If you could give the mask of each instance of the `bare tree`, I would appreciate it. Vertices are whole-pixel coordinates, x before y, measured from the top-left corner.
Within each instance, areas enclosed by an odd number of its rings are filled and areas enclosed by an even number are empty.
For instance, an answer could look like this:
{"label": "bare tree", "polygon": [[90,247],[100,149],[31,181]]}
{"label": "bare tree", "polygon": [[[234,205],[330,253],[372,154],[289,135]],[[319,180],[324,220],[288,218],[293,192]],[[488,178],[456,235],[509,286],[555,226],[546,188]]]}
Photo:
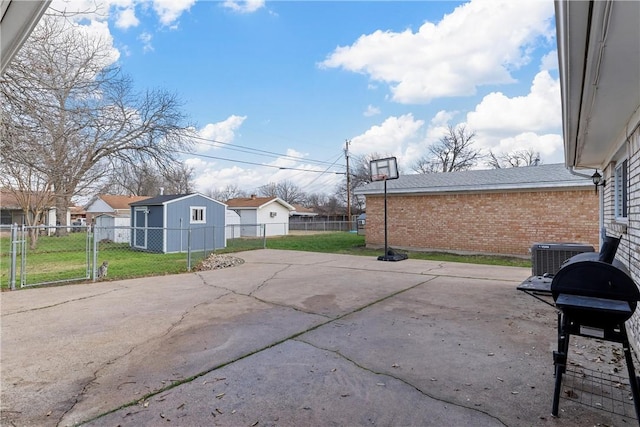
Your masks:
{"label": "bare tree", "polygon": [[248,193],[246,191],[242,190],[236,185],[228,185],[221,189],[212,189],[208,191],[207,195],[212,198],[219,201],[225,202],[231,199],[238,198],[247,197]]}
{"label": "bare tree", "polygon": [[165,194],[189,194],[194,192],[193,177],[194,172],[193,168],[187,166],[182,163],[179,163],[170,168],[165,168],[162,174],[163,186]]}
{"label": "bare tree", "polygon": [[286,180],[278,183],[269,183],[258,188],[258,194],[264,197],[278,197],[290,204],[298,204],[305,200],[306,195],[301,188],[291,182],[291,181]]}
{"label": "bare tree", "polygon": [[51,185],[45,177],[32,168],[26,167],[21,167],[17,168],[15,163],[3,161],[0,166],[0,184],[3,190],[11,194],[23,212],[24,216],[25,225],[29,226],[28,236],[30,248],[34,250],[37,246],[38,234],[39,229],[33,226],[43,225],[45,218],[45,211],[52,206],[54,198]]}
{"label": "bare tree", "polygon": [[524,150],[518,150],[508,153],[497,155],[491,151],[490,151],[487,165],[494,169],[527,166],[536,166],[542,164],[540,157],[540,153],[531,148]]}
{"label": "bare tree", "polygon": [[139,164],[150,162],[163,169],[170,168],[176,158],[176,153],[189,145],[189,131],[177,97],[160,89],[138,93],[134,91],[132,82],[111,64],[109,44],[77,29],[67,21],[53,16],[44,16],[41,21],[7,70],[0,94],[3,134],[7,136],[0,143],[3,161],[32,168],[47,179],[55,194],[55,206],[62,225],[66,225],[66,213],[72,197],[92,186],[100,186],[121,164]]}
{"label": "bare tree", "polygon": [[412,168],[417,172],[422,173],[445,172],[462,171],[470,169],[478,163],[483,157],[481,151],[473,147],[475,132],[468,131],[464,125],[452,126],[450,124],[446,133],[439,141],[428,148],[428,154],[418,159]]}

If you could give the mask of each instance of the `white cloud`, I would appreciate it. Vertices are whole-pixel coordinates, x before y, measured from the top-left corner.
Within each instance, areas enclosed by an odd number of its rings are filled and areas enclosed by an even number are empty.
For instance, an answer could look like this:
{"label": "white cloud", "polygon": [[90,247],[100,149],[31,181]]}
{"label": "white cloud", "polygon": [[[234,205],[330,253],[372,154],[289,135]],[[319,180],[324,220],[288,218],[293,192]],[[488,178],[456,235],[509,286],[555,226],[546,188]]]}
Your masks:
{"label": "white cloud", "polygon": [[247,117],[243,116],[232,115],[223,121],[215,123],[210,123],[206,125],[197,132],[199,137],[208,140],[206,141],[195,141],[196,145],[196,151],[203,152],[210,150],[212,148],[219,148],[220,144],[214,142],[232,143],[238,130]]}
{"label": "white cloud", "polygon": [[361,36],[352,46],[339,47],[319,65],[328,68],[339,68],[368,75],[372,80],[388,83],[391,87],[393,100],[402,103],[424,103],[436,98],[472,95],[480,85],[512,83],[511,71],[529,63],[531,59],[528,52],[542,36],[547,39],[552,37],[553,6],[551,2],[531,0],[516,1],[508,0],[498,2],[494,1],[472,0],[447,15],[437,24],[426,22],[415,32],[408,29],[402,32],[380,31]]}
{"label": "white cloud", "polygon": [[470,128],[480,132],[489,132],[502,135],[528,131],[542,131],[559,130],[561,126],[561,119],[560,90],[559,81],[552,78],[547,71],[541,71],[535,77],[528,95],[510,98],[499,92],[496,92],[486,95],[473,111],[468,113],[467,122]]}
{"label": "white cloud", "polygon": [[121,29],[126,29],[138,26],[140,21],[138,19],[135,14],[135,8],[126,8],[118,11],[115,26]]}
{"label": "white cloud", "polygon": [[558,61],[558,55],[557,50],[554,50],[545,55],[541,58],[540,70],[558,70],[559,66]]}
{"label": "white cloud", "polygon": [[369,117],[374,116],[380,114],[381,110],[379,108],[372,105],[368,105],[366,110],[365,110],[363,114],[365,117]]}
{"label": "white cloud", "polygon": [[364,133],[351,139],[351,150],[353,154],[360,155],[366,155],[375,152],[381,154],[392,154],[398,156],[402,156],[403,151],[410,142],[416,139],[420,131],[424,124],[424,121],[414,119],[413,114],[407,114],[399,117],[389,117],[380,125],[373,126]]}
{"label": "white cloud", "polygon": [[262,8],[265,4],[265,0],[225,0],[223,3],[223,7],[230,9],[236,12],[243,13],[252,13]]}
{"label": "white cloud", "polygon": [[182,14],[190,9],[193,4],[195,4],[195,0],[153,0],[153,8],[157,14],[162,25],[169,26],[175,23]]}
{"label": "white cloud", "polygon": [[151,34],[147,32],[143,32],[138,36],[138,40],[142,41],[143,46],[143,50],[146,54],[146,52],[150,52],[154,50],[153,46],[151,42],[153,37],[152,34]]}

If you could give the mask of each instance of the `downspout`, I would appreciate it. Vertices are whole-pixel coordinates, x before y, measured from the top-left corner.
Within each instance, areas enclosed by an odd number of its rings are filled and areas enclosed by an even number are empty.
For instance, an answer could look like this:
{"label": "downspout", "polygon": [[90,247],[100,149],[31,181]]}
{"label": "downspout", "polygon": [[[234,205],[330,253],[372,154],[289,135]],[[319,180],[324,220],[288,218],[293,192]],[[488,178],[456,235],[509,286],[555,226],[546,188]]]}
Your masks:
{"label": "downspout", "polygon": [[[606,229],[604,225],[604,187],[598,192],[599,202],[599,231],[600,229],[599,238],[599,247],[603,247],[602,246],[603,241],[606,236]],[[576,171],[574,165],[568,169],[571,174],[577,176],[591,179],[591,175],[589,175]],[[604,173],[604,168],[602,172]],[[596,189],[597,192],[597,186]]]}

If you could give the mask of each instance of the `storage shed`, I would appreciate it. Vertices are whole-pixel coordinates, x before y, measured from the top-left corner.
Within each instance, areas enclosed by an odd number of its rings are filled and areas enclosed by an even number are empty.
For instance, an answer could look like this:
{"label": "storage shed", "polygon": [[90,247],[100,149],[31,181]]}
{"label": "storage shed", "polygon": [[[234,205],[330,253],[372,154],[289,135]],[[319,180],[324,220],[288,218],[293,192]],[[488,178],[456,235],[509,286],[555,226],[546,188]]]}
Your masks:
{"label": "storage shed", "polygon": [[163,195],[130,204],[131,210],[131,225],[132,229],[131,246],[135,249],[144,250],[152,252],[171,253],[191,251],[201,251],[218,249],[226,246],[225,228],[226,212],[226,205],[213,199],[198,193],[175,195]]}
{"label": "storage shed", "polygon": [[107,241],[118,243],[126,243],[130,242],[131,236],[131,227],[130,225],[131,219],[129,215],[120,215],[102,214],[95,217],[94,234],[96,240],[100,242]]}

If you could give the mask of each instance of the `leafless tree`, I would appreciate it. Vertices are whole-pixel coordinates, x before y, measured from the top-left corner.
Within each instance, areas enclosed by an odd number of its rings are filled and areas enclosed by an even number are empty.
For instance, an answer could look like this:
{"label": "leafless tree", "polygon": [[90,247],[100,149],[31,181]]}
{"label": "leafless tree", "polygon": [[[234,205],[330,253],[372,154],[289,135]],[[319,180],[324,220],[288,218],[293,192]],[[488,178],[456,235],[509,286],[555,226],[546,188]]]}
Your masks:
{"label": "leafless tree", "polygon": [[475,132],[468,131],[464,125],[454,126],[450,125],[445,135],[436,143],[430,146],[426,155],[418,159],[413,168],[416,172],[421,173],[448,172],[468,170],[477,164],[483,157],[481,151],[473,147]]}
{"label": "leafless tree", "polygon": [[225,202],[231,199],[238,198],[247,197],[248,195],[247,191],[242,190],[236,185],[228,185],[221,189],[212,189],[208,191],[207,195],[212,198],[219,201]]}
{"label": "leafless tree", "polygon": [[179,164],[161,169],[149,163],[135,165],[121,162],[117,169],[119,173],[112,175],[110,182],[99,191],[102,193],[140,195],[141,196],[155,196],[162,193],[167,194],[188,194],[194,191],[192,182],[193,178],[193,169],[183,164]]}
{"label": "leafless tree", "polygon": [[0,87],[1,123],[5,137],[0,143],[2,161],[33,169],[46,178],[55,195],[55,205],[61,224],[66,225],[66,212],[74,196],[93,186],[103,185],[110,174],[119,172],[117,167],[123,164],[153,163],[162,169],[170,168],[176,159],[176,153],[189,145],[189,128],[176,95],[162,90],[149,90],[143,93],[136,92],[130,79],[123,75],[118,67],[111,65],[109,44],[104,40],[89,36],[65,20],[45,15],[7,70]]}
{"label": "leafless tree", "polygon": [[487,165],[494,169],[527,166],[536,166],[542,164],[540,157],[540,153],[531,148],[524,150],[518,150],[508,153],[497,155],[491,150],[487,161]]}
{"label": "leafless tree", "polygon": [[276,183],[270,183],[258,188],[258,194],[264,197],[278,197],[286,202],[290,204],[298,204],[305,200],[306,196],[300,187],[288,180],[287,180]]}
{"label": "leafless tree", "polygon": [[50,182],[35,169],[27,167],[17,167],[16,163],[3,161],[0,166],[0,185],[3,191],[10,193],[19,205],[24,215],[25,225],[29,226],[28,233],[29,244],[31,249],[35,249],[37,246],[38,234],[39,228],[34,226],[43,225],[45,218],[45,211],[52,206],[54,198]]}

